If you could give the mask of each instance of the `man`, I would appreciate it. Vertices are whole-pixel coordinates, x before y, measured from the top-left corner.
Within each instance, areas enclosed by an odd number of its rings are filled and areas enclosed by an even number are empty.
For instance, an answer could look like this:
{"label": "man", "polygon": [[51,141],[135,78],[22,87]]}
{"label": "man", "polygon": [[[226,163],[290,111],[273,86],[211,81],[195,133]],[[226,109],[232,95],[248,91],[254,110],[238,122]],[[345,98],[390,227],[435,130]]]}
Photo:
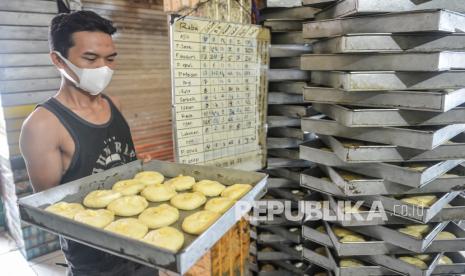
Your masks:
{"label": "man", "polygon": [[[90,11],[80,11],[75,13],[57,15],[51,22],[49,36],[51,61],[61,73],[62,79],[60,89],[56,95],[38,106],[23,124],[20,139],[21,151],[24,157],[33,189],[37,192],[114,167],[137,159],[129,127],[122,115],[120,103],[115,99],[101,93],[110,82],[115,66],[116,51],[111,37],[116,31],[111,22]],[[138,265],[121,258],[111,255],[76,242],[60,238],[61,243],[69,268],[68,272],[72,275],[134,275]]]}

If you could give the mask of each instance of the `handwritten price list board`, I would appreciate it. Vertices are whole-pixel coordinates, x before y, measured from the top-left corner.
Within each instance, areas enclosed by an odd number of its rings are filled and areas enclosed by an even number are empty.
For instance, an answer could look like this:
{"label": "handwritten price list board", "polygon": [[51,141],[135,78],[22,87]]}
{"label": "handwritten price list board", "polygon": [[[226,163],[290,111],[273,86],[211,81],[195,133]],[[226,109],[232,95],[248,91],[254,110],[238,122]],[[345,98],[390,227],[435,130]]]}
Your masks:
{"label": "handwritten price list board", "polygon": [[264,140],[265,134],[266,91],[267,85],[266,73],[269,59],[268,50],[270,38],[269,31],[258,26],[219,22],[193,18],[185,18],[174,22],[171,26],[173,98],[174,135],[177,161],[181,163],[210,165],[255,170],[263,167],[265,156]]}

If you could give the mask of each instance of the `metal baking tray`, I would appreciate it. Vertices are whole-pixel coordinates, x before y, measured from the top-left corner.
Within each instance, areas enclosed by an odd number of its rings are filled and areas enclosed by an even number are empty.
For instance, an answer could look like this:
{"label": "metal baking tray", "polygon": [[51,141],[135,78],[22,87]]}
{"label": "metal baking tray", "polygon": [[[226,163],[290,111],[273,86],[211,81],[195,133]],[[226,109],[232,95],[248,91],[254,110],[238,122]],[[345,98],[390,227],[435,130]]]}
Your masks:
{"label": "metal baking tray", "polygon": [[295,139],[301,141],[300,143],[311,140],[316,139],[316,138],[315,134],[307,132],[302,131],[301,128],[289,127],[273,127],[275,128],[270,128],[267,133],[269,138],[272,137],[290,138]]}
{"label": "metal baking tray", "polygon": [[310,7],[306,7],[298,6],[300,7],[286,8],[270,8],[261,10],[260,15],[260,21],[270,19],[302,19],[300,20],[313,19],[315,14],[321,10]]}
{"label": "metal baking tray", "polygon": [[[376,195],[402,195],[421,194],[444,193],[452,191],[459,191],[464,190],[465,182],[465,170],[461,165],[451,171],[458,176],[451,178],[445,177],[441,177],[420,188],[414,188],[383,180],[384,179],[366,177],[360,175],[360,179],[350,180],[345,180],[341,175],[339,170],[328,166],[322,166],[318,167],[313,167],[301,174],[301,185],[306,188],[334,196],[345,197],[371,196]],[[327,179],[322,178],[327,177]]]}
{"label": "metal baking tray", "polygon": [[362,234],[397,246],[416,253],[423,253],[431,244],[437,235],[446,227],[449,222],[443,222],[441,223],[434,223],[430,224],[431,230],[425,235],[423,239],[417,239],[409,235],[397,231],[398,228],[401,228],[406,225],[398,225],[384,226],[380,225],[368,226],[358,226],[352,227],[349,229]]}
{"label": "metal baking tray", "polygon": [[293,105],[271,104],[269,105],[268,106],[268,114],[270,115],[281,116],[285,116],[294,118],[298,118],[312,116],[318,114],[311,106],[307,105]]}
{"label": "metal baking tray", "polygon": [[278,199],[286,200],[287,201],[293,203],[293,207],[298,207],[298,203],[306,198],[307,194],[307,190],[299,188],[300,189],[270,189],[268,190],[268,194]]}
{"label": "metal baking tray", "polygon": [[270,68],[273,69],[296,68],[296,69],[300,68],[300,65],[301,61],[300,57],[286,57],[284,58],[274,58],[270,59]]}
{"label": "metal baking tray", "polygon": [[301,95],[279,92],[269,92],[268,95],[268,104],[304,104],[303,99]]}
{"label": "metal baking tray", "polygon": [[317,228],[324,225],[322,221],[307,221],[302,227],[302,237],[307,240],[320,244],[324,246],[332,247],[334,245],[333,244],[327,232],[325,233],[320,232],[315,229]]}
{"label": "metal baking tray", "polygon": [[283,158],[268,158],[267,160],[267,164],[269,169],[280,168],[297,168],[295,167],[301,168],[305,168],[310,166],[314,163],[312,163],[306,160],[297,159],[299,160]]}
{"label": "metal baking tray", "polygon": [[449,258],[455,263],[451,265],[440,265],[438,264],[434,270],[432,275],[464,275],[465,273],[465,258],[463,254],[464,253],[456,252],[451,252],[443,254]]}
{"label": "metal baking tray", "polygon": [[414,111],[398,109],[355,107],[332,104],[314,103],[313,106],[314,110],[322,113],[343,125],[349,127],[377,127],[400,126],[425,126],[438,125],[461,124],[465,123],[465,106],[459,106],[446,112],[436,112]]}
{"label": "metal baking tray", "polygon": [[[451,160],[431,162],[414,162],[392,163],[379,163],[353,164],[342,167],[346,170],[360,174],[384,179],[390,181],[412,187],[418,188],[423,186],[445,174],[465,161],[462,158],[457,160]],[[413,168],[415,166],[422,166],[418,169]]]}
{"label": "metal baking tray", "polygon": [[[382,204],[383,209],[387,212],[389,212],[396,216],[416,222],[423,223],[427,223],[433,219],[448,203],[460,194],[460,191],[453,191],[448,193],[442,194],[432,194],[437,196],[437,201],[433,204],[431,206],[422,208],[408,203],[403,202],[399,199],[392,197],[380,195],[378,196],[362,196],[357,199],[364,201],[364,205],[369,206],[375,203]],[[462,216],[462,219],[465,218],[465,212]]]}
{"label": "metal baking tray", "polygon": [[460,194],[451,201],[449,203],[452,207],[446,206],[431,220],[433,221],[462,221],[465,213],[465,199],[463,194]]}
{"label": "metal baking tray", "polygon": [[[256,230],[259,234],[257,235],[261,235],[261,232],[268,232],[267,236],[261,236],[265,238],[266,239],[262,239],[261,242],[268,243],[273,243],[272,239],[276,239],[276,237],[280,237],[282,238],[281,242],[286,242],[290,243],[299,244],[301,243],[301,229],[297,227],[293,226],[289,227],[281,226],[257,226],[257,230]],[[258,241],[260,241],[259,238]]]}
{"label": "metal baking tray", "polygon": [[[377,240],[364,236],[367,241],[363,242],[341,243],[333,231],[329,223],[325,221],[325,227],[332,244],[332,245],[327,246],[335,249],[338,256],[367,256],[376,255],[399,254],[413,254],[413,252],[381,240]],[[465,231],[456,224],[454,223],[449,223],[442,231],[448,231],[456,235],[458,238],[450,240],[433,240],[423,253],[459,252],[465,250]]]}
{"label": "metal baking tray", "polygon": [[404,33],[427,32],[440,32],[451,33],[456,32],[460,33],[465,31],[465,16],[459,13],[442,10],[425,10],[427,11],[407,12],[369,16],[350,18],[338,19],[307,22],[303,24],[303,38],[317,38],[338,36],[347,34],[364,33]]}
{"label": "metal baking tray", "polygon": [[295,148],[299,146],[300,144],[304,142],[304,141],[299,139],[293,138],[286,138],[272,137],[268,137],[267,140],[267,147],[268,149],[279,148]]}
{"label": "metal baking tray", "polygon": [[282,178],[277,178],[269,177],[267,183],[267,187],[268,189],[285,188],[299,188],[300,186],[299,182],[296,182],[288,179]]}
{"label": "metal baking tray", "polygon": [[270,69],[269,68],[267,77],[269,82],[288,81],[303,81],[310,80],[310,76],[311,76],[310,72],[301,70],[297,68],[291,68],[289,69]]}
{"label": "metal baking tray", "polygon": [[433,73],[429,72],[404,72],[382,71],[369,71],[365,72],[357,71],[350,72],[334,71],[312,71],[311,82],[318,85],[327,86],[348,91],[378,91],[401,90],[432,90],[459,89],[465,87],[465,71],[453,71],[437,72]]}
{"label": "metal baking tray", "polygon": [[312,44],[313,49],[313,53],[321,54],[332,53],[330,54],[345,53],[390,52],[427,52],[450,51],[461,51],[465,50],[465,36],[462,34],[452,34],[448,35],[440,34],[397,35],[383,34],[355,34],[353,35],[347,35],[330,38],[318,41]]}
{"label": "metal baking tray", "polygon": [[274,169],[267,168],[267,169],[263,171],[268,174],[272,177],[276,177],[283,178],[296,182],[300,182],[300,175],[304,169],[300,168],[272,168]]}
{"label": "metal baking tray", "polygon": [[464,103],[465,99],[465,89],[438,91],[350,91],[350,92],[338,89],[322,87],[304,87],[304,101],[317,103],[340,104],[355,106],[361,106],[385,108],[401,109],[425,111],[438,112],[446,112]]}
{"label": "metal baking tray", "polygon": [[274,249],[274,251],[264,251],[259,249],[256,253],[257,261],[263,261],[286,260],[302,260],[302,246],[300,245],[291,246],[287,244],[270,243],[265,245]]}
{"label": "metal baking tray", "polygon": [[293,57],[300,56],[300,55],[312,52],[312,46],[307,44],[271,44],[270,47],[270,56],[271,58],[282,57]]}
{"label": "metal baking tray", "polygon": [[336,0],[302,0],[302,5],[314,7],[321,8],[327,7],[332,4],[333,4],[338,1]]}
{"label": "metal baking tray", "polygon": [[[283,261],[273,260],[275,261],[262,262],[261,260],[260,264],[254,263],[251,260],[249,263],[249,269],[256,273],[253,275],[262,276],[287,276],[304,275],[310,268],[304,263],[300,261]],[[268,264],[273,266],[275,270],[267,270],[261,268],[264,264]]]}
{"label": "metal baking tray", "polygon": [[267,19],[269,20],[264,21],[264,26],[270,28],[272,33],[277,32],[284,32],[301,31],[303,22],[302,20],[298,20],[286,19],[288,20],[282,19],[275,20],[271,19]]}
{"label": "metal baking tray", "polygon": [[277,235],[264,231],[257,231],[257,229],[251,228],[250,231],[250,239],[255,240],[257,244],[270,243],[284,243],[288,241],[283,237],[278,235]]}
{"label": "metal baking tray", "polygon": [[[47,212],[42,208],[60,201],[75,202],[82,202],[83,198],[91,191],[104,188],[109,188],[118,180],[131,178],[138,172],[142,170],[155,170],[168,177],[174,177],[180,174],[193,176],[197,179],[207,179],[216,180],[227,185],[235,183],[251,183],[255,187],[240,200],[245,201],[252,201],[261,197],[266,189],[266,175],[261,173],[249,172],[213,167],[179,164],[155,160],[147,163],[138,160],[127,164],[62,185],[19,199],[19,206],[22,220],[54,233],[109,253],[150,266],[183,274],[221,238],[235,223],[237,219],[234,208],[230,209],[217,220],[209,229],[199,236],[195,236],[184,233],[185,239],[185,246],[176,254],[139,241],[127,238],[62,217]],[[183,210],[180,214],[180,221],[174,226],[179,227],[182,219],[194,211],[184,212]]]}
{"label": "metal baking tray", "polygon": [[302,33],[302,31],[293,31],[291,32],[283,32],[279,33],[275,32],[271,37],[271,43],[274,44],[310,44],[316,41],[313,39],[304,39]]}
{"label": "metal baking tray", "polygon": [[280,82],[270,82],[269,85],[269,91],[285,92],[286,93],[297,94],[302,95],[303,91],[303,88],[308,85],[307,84],[306,82],[292,81],[284,81]]}
{"label": "metal baking tray", "polygon": [[389,268],[404,275],[415,276],[427,276],[432,275],[433,271],[435,270],[441,254],[436,254],[426,270],[423,270],[417,267],[402,261],[396,258],[396,256],[386,255],[381,255],[365,256],[364,258],[368,261],[379,265],[383,267]]}
{"label": "metal baking tray", "polygon": [[297,118],[293,118],[284,116],[267,116],[267,123],[269,128],[280,127],[299,127],[301,124],[301,120]]}
{"label": "metal baking tray", "polygon": [[411,71],[430,72],[454,70],[461,69],[465,69],[465,52],[445,52],[423,53],[413,53],[409,52],[401,53],[386,53],[340,54],[306,54],[301,56],[301,70],[342,71]]}
{"label": "metal baking tray", "polygon": [[447,143],[439,146],[434,149],[429,151],[406,148],[390,145],[386,145],[353,140],[330,136],[323,135],[319,135],[319,139],[323,141],[343,162],[352,163],[394,162],[415,161],[431,161],[444,160],[461,159],[465,157],[465,135],[461,133],[452,139]]}
{"label": "metal baking tray", "polygon": [[335,121],[323,116],[315,116],[307,118],[302,118],[301,125],[303,131],[312,132],[323,135],[339,136],[352,139],[387,144],[396,145],[404,147],[427,150],[431,150],[448,141],[459,134],[465,131],[465,124],[458,124],[440,127],[412,127],[408,128],[404,127],[389,127],[379,128],[375,127],[357,128],[351,128],[343,126]]}
{"label": "metal baking tray", "polygon": [[297,149],[282,149],[277,148],[273,149],[270,149],[266,152],[268,152],[268,156],[285,158],[292,159],[300,159],[299,154],[299,150]]}
{"label": "metal baking tray", "polygon": [[421,1],[399,0],[392,0],[388,2],[383,1],[363,0],[344,0],[338,2],[334,5],[316,14],[315,19],[320,20],[351,16],[368,14],[379,13],[388,13],[420,10],[435,9],[444,9],[463,13],[465,10],[463,3],[459,0],[437,0]]}
{"label": "metal baking tray", "polygon": [[[301,159],[329,166],[339,167],[349,171],[368,176],[379,178],[412,187],[421,187],[434,180],[456,167],[465,161],[464,159],[430,162],[414,162],[392,163],[366,163],[362,164],[346,163],[339,159],[336,154],[324,146],[318,141],[312,141],[300,145],[300,157]],[[415,166],[422,166],[418,169],[414,169]]]}
{"label": "metal baking tray", "polygon": [[324,268],[332,271],[338,276],[359,276],[392,275],[397,275],[393,271],[384,267],[375,265],[367,264],[365,257],[355,258],[361,261],[366,264],[366,266],[358,267],[340,267],[339,264],[340,258],[335,254],[327,247],[325,247],[327,256],[324,256],[317,253],[313,250],[321,246],[311,243],[304,245],[303,258],[309,262],[315,264]]}

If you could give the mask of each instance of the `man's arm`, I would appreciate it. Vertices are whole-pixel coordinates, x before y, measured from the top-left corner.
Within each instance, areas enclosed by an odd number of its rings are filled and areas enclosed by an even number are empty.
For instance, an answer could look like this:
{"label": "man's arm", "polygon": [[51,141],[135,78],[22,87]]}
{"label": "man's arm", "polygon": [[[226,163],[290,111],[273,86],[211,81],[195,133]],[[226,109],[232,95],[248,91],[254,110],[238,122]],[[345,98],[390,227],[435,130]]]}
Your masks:
{"label": "man's arm", "polygon": [[55,126],[57,119],[48,111],[42,108],[38,108],[27,118],[22,127],[20,138],[20,149],[25,161],[29,176],[30,181],[35,192],[45,190],[59,184],[62,176],[63,168],[61,154],[59,144],[59,139],[58,131]]}

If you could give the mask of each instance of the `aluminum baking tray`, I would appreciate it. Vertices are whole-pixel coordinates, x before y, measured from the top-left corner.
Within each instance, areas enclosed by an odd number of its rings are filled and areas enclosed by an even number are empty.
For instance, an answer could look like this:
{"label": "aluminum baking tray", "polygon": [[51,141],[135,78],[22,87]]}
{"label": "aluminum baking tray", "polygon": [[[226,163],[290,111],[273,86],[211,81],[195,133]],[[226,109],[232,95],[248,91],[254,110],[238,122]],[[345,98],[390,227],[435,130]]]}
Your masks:
{"label": "aluminum baking tray", "polygon": [[329,270],[333,271],[335,275],[340,276],[364,276],[387,275],[397,275],[390,270],[384,267],[370,264],[367,264],[365,257],[355,258],[363,262],[366,266],[358,267],[340,267],[339,264],[340,258],[327,247],[325,247],[326,251],[326,256],[321,255],[314,250],[321,246],[312,243],[310,244],[306,244],[304,248],[303,255],[304,259],[310,262]]}
{"label": "aluminum baking tray", "polygon": [[303,38],[317,38],[338,36],[347,34],[366,33],[404,33],[427,32],[440,32],[451,33],[456,32],[460,33],[465,31],[465,16],[459,13],[442,10],[425,10],[427,11],[407,12],[360,17],[307,22],[303,24]]}
{"label": "aluminum baking tray", "polygon": [[377,91],[400,90],[433,90],[456,89],[465,87],[465,71],[425,72],[404,72],[382,71],[372,71],[365,72],[355,71],[351,72],[333,71],[312,71],[311,82],[318,85],[327,86],[348,91]]}
{"label": "aluminum baking tray", "polygon": [[302,0],[302,4],[306,6],[316,7],[319,8],[323,8],[335,3],[338,0]]}
{"label": "aluminum baking tray", "polygon": [[284,57],[293,57],[300,56],[300,55],[312,52],[312,46],[307,44],[271,44],[270,47],[270,56],[271,58]]}
{"label": "aluminum baking tray", "polygon": [[465,157],[465,134],[460,134],[451,139],[448,143],[441,145],[430,151],[405,148],[396,146],[379,144],[324,135],[319,135],[319,139],[323,141],[343,162],[352,163],[394,162],[415,161],[431,161],[444,160],[461,159]]}
{"label": "aluminum baking tray", "polygon": [[294,138],[282,138],[272,137],[268,137],[267,140],[267,147],[268,149],[279,148],[295,148],[299,146],[300,144],[304,142],[305,141]]}
{"label": "aluminum baking tray", "polygon": [[292,8],[270,8],[261,10],[260,15],[260,21],[271,19],[302,19],[300,20],[310,19],[314,18],[314,14],[321,10],[310,7],[294,7]]}
{"label": "aluminum baking tray", "polygon": [[298,160],[293,159],[281,158],[268,158],[267,160],[267,164],[269,169],[280,168],[305,168],[310,166],[314,163],[312,163],[306,160],[302,160],[298,159]]}
{"label": "aluminum baking tray", "polygon": [[293,68],[300,68],[301,61],[300,57],[285,57],[283,58],[274,58],[270,59],[270,68],[273,69]]}
{"label": "aluminum baking tray", "polygon": [[299,182],[296,182],[288,179],[282,178],[276,178],[270,177],[267,182],[267,187],[268,189],[285,188],[299,188],[300,185]]}
{"label": "aluminum baking tray", "polygon": [[331,104],[313,103],[313,109],[331,118],[341,124],[348,127],[377,127],[400,126],[425,126],[438,125],[461,124],[465,123],[465,106],[459,106],[446,112],[441,113],[437,112],[414,111],[398,109],[376,108],[356,107]]}
{"label": "aluminum baking tray", "polygon": [[344,179],[338,169],[333,168],[326,166],[313,167],[301,174],[301,185],[306,188],[334,196],[345,197],[371,196],[376,195],[404,195],[421,194],[444,193],[452,191],[462,191],[465,187],[465,170],[461,165],[450,172],[458,175],[455,177],[441,177],[420,188],[414,188],[387,181],[377,178],[372,178],[354,174],[360,177],[359,179],[349,180]]}
{"label": "aluminum baking tray", "polygon": [[[176,254],[139,241],[127,238],[62,217],[44,211],[44,207],[60,201],[79,202],[91,191],[104,188],[110,188],[117,180],[131,178],[138,172],[142,170],[156,170],[168,177],[173,177],[180,174],[193,176],[197,179],[212,179],[228,185],[235,183],[250,183],[254,186],[252,190],[240,200],[245,201],[252,201],[261,197],[266,189],[266,175],[261,173],[246,172],[222,168],[180,164],[154,160],[146,163],[139,160],[114,168],[104,172],[96,174],[19,199],[19,206],[22,220],[54,233],[115,255],[141,263],[148,266],[183,274],[236,223],[237,218],[233,207],[217,220],[209,229],[199,236],[185,235],[185,246]],[[183,218],[191,212],[180,212],[180,220],[175,226],[179,227]]]}
{"label": "aluminum baking tray", "polygon": [[302,31],[291,31],[293,32],[288,32],[274,33],[271,37],[271,43],[274,44],[311,44],[317,40],[311,39],[304,39],[302,33]]}
{"label": "aluminum baking tray", "polygon": [[299,140],[301,144],[302,142],[316,139],[316,138],[315,134],[307,132],[303,132],[300,128],[290,127],[276,127],[274,128],[270,128],[268,131],[268,137],[274,137],[289,138]]}
{"label": "aluminum baking tray", "polygon": [[462,34],[452,34],[448,35],[440,34],[399,35],[381,34],[356,34],[354,35],[347,35],[330,38],[319,41],[312,44],[313,49],[313,53],[319,54],[358,53],[383,52],[427,52],[450,51],[461,51],[465,50],[465,36]]}
{"label": "aluminum baking tray", "polygon": [[275,251],[261,250],[259,249],[256,254],[257,260],[259,261],[263,261],[286,260],[302,260],[302,250],[301,245],[297,245],[291,246],[287,244],[281,244],[271,243],[265,245],[269,248],[273,248]]}
{"label": "aluminum baking tray", "polygon": [[310,72],[301,70],[297,68],[292,68],[288,69],[284,68],[286,69],[269,69],[268,72],[268,81],[270,82],[287,81],[303,81],[310,80],[310,76],[311,76]]}
{"label": "aluminum baking tray", "polygon": [[385,226],[381,225],[373,226],[351,227],[350,230],[354,231],[373,238],[378,239],[405,249],[417,253],[423,253],[431,244],[435,238],[450,222],[443,222],[441,223],[434,223],[430,224],[431,228],[429,232],[425,234],[423,239],[418,239],[406,234],[397,231],[397,229],[406,226],[404,225],[395,225]]}
{"label": "aluminum baking tray", "polygon": [[270,149],[266,152],[268,152],[268,156],[285,158],[290,159],[300,159],[299,154],[299,150],[297,149],[282,149],[277,148],[273,149]]}
{"label": "aluminum baking tray", "polygon": [[302,95],[303,93],[303,88],[308,85],[307,84],[306,82],[292,81],[284,81],[280,82],[273,82],[269,83],[269,91],[285,92],[286,93],[297,94]]}
{"label": "aluminum baking tray", "polygon": [[[431,206],[422,208],[408,203],[403,202],[399,199],[393,197],[385,196],[362,196],[357,199],[364,201],[364,205],[369,206],[376,202],[381,204],[384,210],[402,218],[410,220],[413,222],[426,223],[430,221],[452,200],[459,195],[460,191],[454,191],[444,194],[432,194],[437,196],[437,201],[433,204]],[[465,214],[462,214],[462,218],[465,217]]]}
{"label": "aluminum baking tray", "polygon": [[270,115],[281,116],[285,116],[293,118],[298,118],[312,116],[318,114],[311,106],[307,105],[287,105],[277,104],[275,105],[271,104],[273,105],[268,105],[268,114]]}
{"label": "aluminum baking tray", "polygon": [[431,220],[434,221],[459,221],[463,220],[464,215],[465,211],[465,199],[463,195],[464,194],[460,194],[451,201],[448,203],[452,206],[446,206]]}
{"label": "aluminum baking tray", "polygon": [[280,127],[298,127],[301,125],[301,121],[300,119],[283,116],[267,116],[267,123],[269,128]]}
{"label": "aluminum baking tray", "polygon": [[334,5],[316,14],[315,19],[320,20],[342,17],[378,13],[388,13],[420,10],[435,9],[444,9],[463,13],[465,10],[463,3],[459,0],[439,0],[421,1],[399,0],[392,0],[388,2],[383,1],[363,0],[344,0],[338,2]]}
{"label": "aluminum baking tray", "polygon": [[293,94],[278,92],[268,92],[268,104],[304,104],[303,99],[301,95]]}
{"label": "aluminum baking tray", "polygon": [[[310,268],[304,263],[300,261],[283,261],[273,260],[275,261],[262,262],[261,260],[260,264],[254,263],[251,260],[249,263],[249,269],[256,273],[253,275],[262,276],[287,276],[304,275]],[[274,269],[273,270],[269,270],[263,267],[265,265],[272,265]],[[309,274],[312,275],[314,274]]]}
{"label": "aluminum baking tray", "polygon": [[347,54],[306,54],[301,57],[301,70],[340,71],[409,71],[432,72],[465,69],[465,52],[445,52],[423,53],[412,52],[398,53],[379,53]]}
{"label": "aluminum baking tray", "polygon": [[308,117],[301,120],[301,126],[303,131],[312,132],[322,135],[340,136],[341,137],[372,142],[395,145],[412,148],[427,150],[431,150],[448,141],[459,134],[465,131],[465,124],[458,124],[440,127],[417,127],[403,128],[392,127],[378,128],[374,127],[360,128],[349,128],[339,124],[335,121],[321,116]]}
{"label": "aluminum baking tray", "polygon": [[325,224],[321,221],[307,221],[302,227],[302,236],[304,239],[312,241],[312,242],[320,244],[324,246],[333,247],[333,244],[327,232],[323,233],[315,229],[324,225]]}
{"label": "aluminum baking tray", "polygon": [[439,112],[446,112],[464,103],[465,99],[465,89],[438,91],[350,91],[350,92],[338,89],[322,87],[304,87],[304,101],[317,103],[340,104],[344,104],[354,106],[361,106],[400,109]]}
{"label": "aluminum baking tray", "polygon": [[[327,246],[335,249],[338,256],[367,256],[376,255],[399,254],[413,254],[413,252],[381,240],[376,240],[369,237],[363,237],[368,241],[362,242],[341,243],[339,239],[335,234],[331,227],[332,225],[325,221],[325,227],[329,237],[333,245]],[[452,252],[456,252],[463,251],[465,248],[464,238],[465,232],[456,223],[449,223],[443,230],[455,234],[458,238],[449,240],[433,240],[423,253],[427,254],[431,253]]]}
{"label": "aluminum baking tray", "polygon": [[296,182],[300,182],[300,175],[304,169],[300,168],[272,168],[274,169],[267,168],[264,172],[268,174],[272,177],[276,177],[283,178]]}
{"label": "aluminum baking tray", "polygon": [[368,261],[379,265],[383,267],[389,268],[404,275],[415,276],[427,276],[431,275],[436,268],[441,254],[436,254],[432,260],[429,264],[427,269],[423,270],[417,267],[397,259],[397,257],[401,256],[387,255],[381,255],[365,256],[364,258]]}
{"label": "aluminum baking tray", "polygon": [[[301,242],[301,229],[297,227],[291,226],[292,227],[278,226],[258,226],[257,229],[258,233],[265,231],[272,234],[273,235],[268,235],[269,237],[273,236],[277,236],[282,238],[285,241],[289,243],[300,244]],[[264,243],[268,242],[265,240],[263,240]],[[272,241],[268,241],[269,243]]]}
{"label": "aluminum baking tray", "polygon": [[306,189],[302,189],[298,188],[300,189],[291,189],[293,190],[287,189],[269,189],[267,193],[275,198],[284,200],[289,202],[290,201],[292,205],[292,207],[298,207],[299,202],[304,200],[307,196],[308,193]]}
{"label": "aluminum baking tray", "polygon": [[253,229],[250,229],[250,237],[251,239],[256,241],[257,244],[270,243],[284,243],[288,241],[284,238],[284,237],[270,233],[265,231],[261,232],[259,232],[255,229],[251,228]]}
{"label": "aluminum baking tray", "polygon": [[443,254],[450,258],[454,263],[455,264],[449,265],[442,265],[438,264],[434,270],[432,275],[457,275],[457,276],[465,274],[465,258],[463,254],[464,253],[456,252],[452,252],[448,253]]}
{"label": "aluminum baking tray", "polygon": [[269,19],[265,21],[264,22],[263,26],[270,28],[272,33],[277,32],[284,32],[301,31],[302,27],[303,21],[299,20],[294,20],[290,19],[284,20],[286,19],[272,20],[274,19]]}

